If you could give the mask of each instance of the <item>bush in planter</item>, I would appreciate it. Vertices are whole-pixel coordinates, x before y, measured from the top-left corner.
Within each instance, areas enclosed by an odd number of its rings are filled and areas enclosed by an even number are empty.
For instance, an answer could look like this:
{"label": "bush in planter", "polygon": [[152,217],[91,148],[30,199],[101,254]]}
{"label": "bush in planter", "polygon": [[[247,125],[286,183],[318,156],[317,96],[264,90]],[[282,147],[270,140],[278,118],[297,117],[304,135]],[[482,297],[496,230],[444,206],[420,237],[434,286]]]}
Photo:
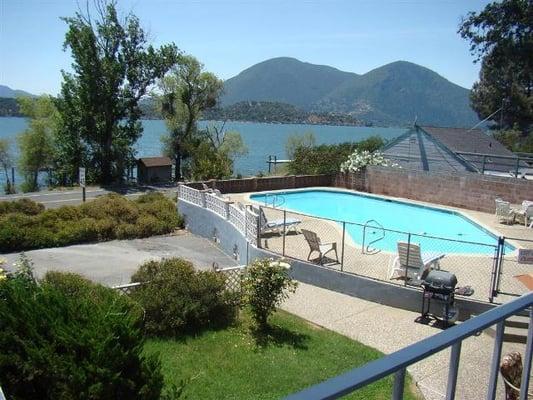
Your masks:
{"label": "bush in planter", "polygon": [[177,258],[173,258],[160,261],[150,261],[140,266],[139,270],[132,276],[132,282],[143,283],[131,293],[131,297],[145,309],[145,329],[147,334],[158,336],[173,336],[190,333],[197,333],[203,329],[217,327],[230,324],[235,318],[235,306],[231,295],[225,291],[225,278],[218,273],[207,271],[196,271],[190,262]]}
{"label": "bush in planter", "polygon": [[289,275],[288,269],[281,263],[275,262],[271,259],[260,259],[255,261],[248,267],[242,283],[243,292],[245,301],[249,306],[254,320],[260,330],[263,330],[268,327],[268,318],[288,295],[288,293],[296,291],[297,284]]}
{"label": "bush in planter", "polygon": [[141,331],[141,312],[128,298],[74,274],[49,273],[40,285],[25,268],[28,261],[22,260],[22,272],[0,281],[0,384],[8,398],[17,399],[158,399],[163,385],[160,363],[157,359],[142,356],[144,341]]}

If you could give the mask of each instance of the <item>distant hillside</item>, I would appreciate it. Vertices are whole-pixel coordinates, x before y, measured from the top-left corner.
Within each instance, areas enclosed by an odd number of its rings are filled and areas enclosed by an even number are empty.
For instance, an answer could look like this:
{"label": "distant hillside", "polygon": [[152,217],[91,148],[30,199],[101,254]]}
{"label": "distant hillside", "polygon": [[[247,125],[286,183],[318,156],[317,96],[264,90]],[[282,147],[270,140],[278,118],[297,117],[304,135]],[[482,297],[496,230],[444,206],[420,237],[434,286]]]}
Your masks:
{"label": "distant hillside", "polygon": [[4,85],[0,85],[0,97],[5,98],[15,98],[20,96],[24,97],[33,96],[33,95],[29,93],[22,90],[16,90]]}
{"label": "distant hillside", "polygon": [[361,122],[355,118],[346,114],[342,115],[331,113],[325,113],[307,112],[287,103],[260,101],[262,102],[250,101],[246,101],[233,104],[226,107],[216,108],[208,110],[203,113],[203,118],[207,120],[224,120],[281,123],[329,124],[338,125],[361,125]]}
{"label": "distant hillside", "polygon": [[310,112],[348,114],[357,119],[376,124],[395,125],[403,125],[412,123],[416,116],[421,123],[439,126],[469,127],[478,122],[477,116],[469,105],[469,90],[456,85],[429,69],[412,63],[401,61],[385,65],[362,75],[340,71],[331,67],[304,63],[292,58],[274,58],[255,65],[249,68],[225,82],[225,92],[221,103],[226,106],[243,101],[263,101],[288,103]]}

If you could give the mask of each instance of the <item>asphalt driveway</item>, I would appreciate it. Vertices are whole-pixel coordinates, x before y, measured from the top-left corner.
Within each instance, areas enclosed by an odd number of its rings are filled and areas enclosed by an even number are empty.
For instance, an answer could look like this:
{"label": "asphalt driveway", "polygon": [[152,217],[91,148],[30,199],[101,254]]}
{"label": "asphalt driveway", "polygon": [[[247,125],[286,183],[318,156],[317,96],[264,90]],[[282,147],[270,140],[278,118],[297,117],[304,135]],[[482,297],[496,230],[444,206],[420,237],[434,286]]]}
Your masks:
{"label": "asphalt driveway", "polygon": [[[40,277],[48,270],[70,271],[81,274],[95,281],[111,286],[129,283],[131,275],[136,271],[139,265],[149,260],[173,257],[179,257],[189,260],[199,269],[209,269],[214,261],[221,267],[225,267],[237,265],[236,261],[225,254],[212,242],[184,231],[177,232],[177,234],[130,240],[117,240],[106,242],[27,251],[26,255],[33,261],[35,274]],[[19,258],[20,252],[1,255],[8,260],[8,270],[12,269],[11,264]]]}

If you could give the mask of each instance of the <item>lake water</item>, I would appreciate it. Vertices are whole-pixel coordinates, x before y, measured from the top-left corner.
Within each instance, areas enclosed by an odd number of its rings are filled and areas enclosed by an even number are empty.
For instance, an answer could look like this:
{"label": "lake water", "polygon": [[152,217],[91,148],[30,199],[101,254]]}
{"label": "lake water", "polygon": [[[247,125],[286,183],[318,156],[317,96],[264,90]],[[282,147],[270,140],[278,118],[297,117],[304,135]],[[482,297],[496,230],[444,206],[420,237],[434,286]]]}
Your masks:
{"label": "lake water", "polygon": [[[225,130],[234,130],[240,133],[248,149],[248,154],[236,160],[235,165],[235,174],[239,173],[244,176],[253,175],[260,171],[268,171],[268,166],[266,162],[269,155],[275,155],[281,159],[287,158],[285,152],[285,144],[288,136],[295,133],[313,132],[318,144],[329,144],[361,140],[373,135],[378,135],[385,139],[390,140],[405,132],[404,128],[357,127],[345,126],[290,124],[275,124],[244,122],[228,122],[224,126]],[[167,131],[163,120],[142,120],[144,131],[136,146],[138,156],[156,156],[161,154],[161,143],[160,138]],[[25,118],[19,118],[5,117],[0,119],[0,138],[12,138],[12,151],[16,156],[16,135],[24,130],[28,126]],[[199,126],[204,127],[208,124],[215,124],[221,127],[223,123],[208,121],[201,121]],[[4,182],[5,178],[1,172],[0,177],[0,183]]]}

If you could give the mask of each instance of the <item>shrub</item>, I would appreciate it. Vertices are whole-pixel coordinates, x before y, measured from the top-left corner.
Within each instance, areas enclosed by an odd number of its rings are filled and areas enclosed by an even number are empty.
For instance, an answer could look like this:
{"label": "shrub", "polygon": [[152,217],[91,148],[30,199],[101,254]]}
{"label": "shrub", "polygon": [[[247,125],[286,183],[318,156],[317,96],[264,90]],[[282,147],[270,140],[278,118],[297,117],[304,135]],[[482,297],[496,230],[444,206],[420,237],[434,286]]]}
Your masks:
{"label": "shrub", "polygon": [[378,136],[373,136],[356,143],[345,143],[328,145],[310,146],[300,146],[294,150],[294,154],[293,161],[287,165],[288,171],[292,174],[336,174],[340,169],[341,164],[356,150],[366,150],[371,152],[375,151],[386,143]]}
{"label": "shrub", "polygon": [[392,162],[388,159],[383,156],[383,154],[378,151],[372,152],[365,150],[361,151],[355,150],[340,167],[340,171],[345,173],[348,172],[357,172],[363,170],[366,166],[373,165],[382,166],[399,167],[398,164]]}
{"label": "shrub", "polygon": [[256,260],[248,267],[242,283],[243,292],[245,301],[249,306],[254,320],[259,329],[264,330],[268,325],[268,318],[276,309],[281,302],[288,297],[288,293],[296,290],[297,284],[289,275],[288,270],[280,263],[273,262],[273,259]]}
{"label": "shrub", "polygon": [[11,213],[20,213],[28,215],[36,215],[43,211],[44,207],[41,203],[37,203],[27,198],[17,200],[13,201],[6,201],[0,202],[0,215]]}
{"label": "shrub", "polygon": [[174,202],[160,193],[150,193],[140,196],[137,200],[131,201],[122,196],[114,194],[103,196],[79,206],[64,206],[57,209],[44,210],[42,205],[29,201],[21,201],[0,203],[0,251],[4,252],[46,247],[61,246],[78,243],[116,239],[125,239],[170,233],[183,224],[182,218],[178,215]]}
{"label": "shrub", "polygon": [[216,273],[208,271],[195,271],[191,263],[182,259],[175,258],[159,261],[150,261],[142,265],[132,277],[132,282],[139,282],[144,283],[130,294],[145,310],[145,329],[148,335],[165,336],[173,336],[189,333],[195,333],[207,328],[219,327],[231,323],[235,316],[235,309],[230,297],[225,291],[225,281],[223,277]]}
{"label": "shrub", "polygon": [[0,377],[0,382],[7,397],[15,399],[31,398],[48,399],[136,399],[140,398],[153,399],[159,398],[163,383],[160,362],[154,358],[146,358],[143,354],[144,339],[141,333],[141,313],[133,307],[131,301],[109,289],[91,282],[74,274],[56,273],[48,273],[41,284],[24,274],[0,282]]}

